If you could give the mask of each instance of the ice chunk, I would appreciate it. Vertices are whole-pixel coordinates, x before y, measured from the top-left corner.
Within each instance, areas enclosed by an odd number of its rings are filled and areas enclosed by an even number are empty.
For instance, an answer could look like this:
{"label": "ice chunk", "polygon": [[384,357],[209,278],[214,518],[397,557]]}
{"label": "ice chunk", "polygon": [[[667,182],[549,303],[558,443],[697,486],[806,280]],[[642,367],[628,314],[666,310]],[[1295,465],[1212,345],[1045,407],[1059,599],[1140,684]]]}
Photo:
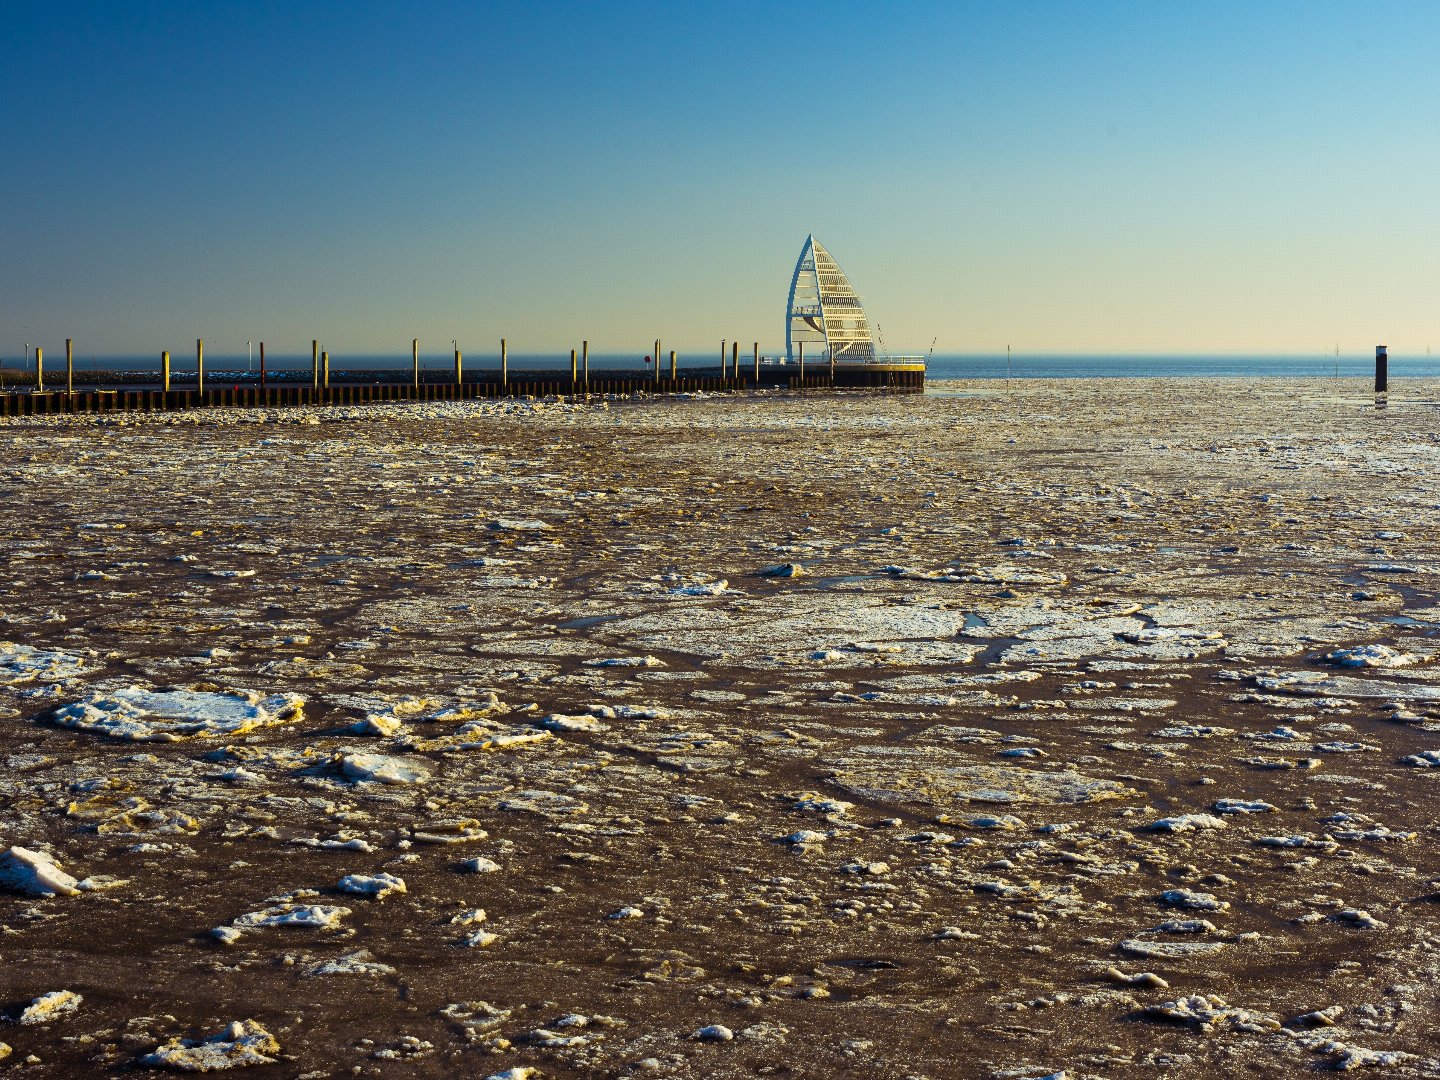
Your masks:
{"label": "ice chunk", "polygon": [[0,858],[0,885],[30,896],[46,897],[57,895],[77,895],[77,880],[62,870],[51,857],[44,853],[13,845]]}
{"label": "ice chunk", "polygon": [[1259,813],[1273,812],[1276,808],[1271,804],[1258,800],[1223,799],[1215,801],[1213,808],[1217,814],[1241,814],[1245,815]]}
{"label": "ice chunk", "polygon": [[266,697],[254,691],[215,692],[178,690],[154,691],[131,685],[108,693],[98,693],[53,711],[52,720],[59,725],[126,740],[169,742],[196,736],[226,736],[246,732],[256,728],[292,722],[302,717],[303,698],[283,693]]}
{"label": "ice chunk", "polygon": [[42,650],[18,643],[0,641],[0,685],[17,685],[33,681],[54,682],[74,677],[87,670],[88,662],[80,657],[63,652]]}
{"label": "ice chunk", "polygon": [[240,1067],[274,1064],[281,1049],[278,1041],[255,1021],[244,1020],[231,1023],[221,1032],[202,1040],[172,1039],[141,1059],[141,1064],[192,1072],[205,1072]]}
{"label": "ice chunk", "polygon": [[35,1025],[48,1023],[75,1013],[83,1002],[83,996],[67,989],[47,993],[36,998],[20,1013],[17,1022],[23,1025]]}
{"label": "ice chunk", "polygon": [[417,763],[401,758],[365,753],[347,753],[339,755],[338,760],[342,773],[347,777],[358,782],[373,782],[390,785],[408,785],[420,783],[430,778],[429,771]]}
{"label": "ice chunk", "polygon": [[1148,830],[1153,832],[1174,833],[1202,830],[1224,829],[1226,825],[1222,819],[1208,814],[1187,814],[1171,817],[1158,819],[1149,825]]}
{"label": "ice chunk", "polygon": [[339,956],[331,960],[311,963],[302,970],[306,976],[318,976],[348,974],[353,974],[379,977],[395,973],[395,968],[386,964],[375,962],[369,951],[364,949]]}
{"label": "ice chunk", "polygon": [[1412,654],[1402,652],[1386,645],[1376,644],[1369,644],[1350,648],[1339,649],[1324,655],[1322,659],[1336,666],[1358,668],[1368,667],[1389,668],[1409,666],[1418,662],[1420,658]]}
{"label": "ice chunk", "polygon": [[342,891],[359,895],[367,895],[379,900],[393,893],[403,893],[407,891],[404,880],[396,876],[383,872],[373,876],[355,874],[347,875],[338,882],[337,887]]}
{"label": "ice chunk", "polygon": [[1182,889],[1173,889],[1162,892],[1159,897],[1161,903],[1171,907],[1187,910],[1200,910],[1219,911],[1226,910],[1231,906],[1228,902],[1217,899],[1213,894]]}

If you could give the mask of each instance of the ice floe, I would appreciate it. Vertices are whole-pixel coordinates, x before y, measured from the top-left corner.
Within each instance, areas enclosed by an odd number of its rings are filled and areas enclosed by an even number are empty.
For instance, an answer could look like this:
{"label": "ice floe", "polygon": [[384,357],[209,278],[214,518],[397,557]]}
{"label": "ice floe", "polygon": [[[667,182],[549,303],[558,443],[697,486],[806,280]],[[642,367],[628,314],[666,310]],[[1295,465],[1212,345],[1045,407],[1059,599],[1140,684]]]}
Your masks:
{"label": "ice floe", "polygon": [[264,727],[294,722],[301,717],[304,699],[290,694],[265,695],[251,691],[149,690],[135,684],[92,695],[54,710],[50,718],[58,725],[124,740],[166,742],[195,737],[231,736]]}
{"label": "ice floe", "polygon": [[234,1021],[217,1034],[204,1039],[192,1040],[175,1037],[140,1059],[142,1064],[188,1072],[208,1072],[233,1068],[274,1064],[282,1050],[277,1039],[256,1022],[250,1020]]}
{"label": "ice floe", "polygon": [[60,651],[49,651],[18,643],[0,641],[0,685],[14,686],[32,682],[60,682],[77,677],[91,668],[92,662],[84,658]]}

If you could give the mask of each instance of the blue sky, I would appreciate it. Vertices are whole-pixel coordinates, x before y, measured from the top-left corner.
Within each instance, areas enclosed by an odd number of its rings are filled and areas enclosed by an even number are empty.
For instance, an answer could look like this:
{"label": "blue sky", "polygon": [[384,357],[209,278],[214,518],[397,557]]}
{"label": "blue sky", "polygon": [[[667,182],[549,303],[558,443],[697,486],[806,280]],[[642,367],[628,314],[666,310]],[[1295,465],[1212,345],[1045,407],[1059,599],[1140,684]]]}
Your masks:
{"label": "blue sky", "polygon": [[6,0],[0,6],[0,356],[17,357],[26,341],[102,353],[184,351],[201,335],[219,352],[243,352],[247,337],[296,353],[318,336],[337,354],[407,351],[411,336],[438,353],[453,339],[481,355],[503,334],[518,351],[563,350],[587,337],[598,352],[640,351],[657,336],[687,351],[713,350],[724,337],[779,347],[787,279],[806,232],[814,232],[847,269],[892,350],[999,351],[1310,353],[1333,343],[1357,352],[1385,340],[1399,353],[1440,343],[1440,92],[1433,75],[1440,6],[1428,3],[525,4],[47,3]]}

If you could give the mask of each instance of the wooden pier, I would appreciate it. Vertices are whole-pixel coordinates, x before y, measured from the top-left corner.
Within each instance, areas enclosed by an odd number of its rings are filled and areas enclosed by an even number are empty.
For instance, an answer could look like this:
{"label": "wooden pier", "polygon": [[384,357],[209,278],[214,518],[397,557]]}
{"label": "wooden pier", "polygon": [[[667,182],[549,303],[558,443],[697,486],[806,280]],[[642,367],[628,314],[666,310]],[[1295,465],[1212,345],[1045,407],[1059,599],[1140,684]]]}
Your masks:
{"label": "wooden pier", "polygon": [[269,408],[308,406],[345,406],[384,402],[562,398],[626,395],[662,395],[686,393],[733,393],[751,390],[817,391],[839,389],[871,389],[894,392],[921,392],[924,387],[924,364],[873,364],[812,368],[801,375],[795,366],[773,365],[740,374],[732,367],[723,374],[702,370],[687,375],[610,370],[585,379],[568,372],[520,372],[502,369],[492,372],[461,372],[458,381],[385,382],[331,379],[298,381],[273,377],[262,387],[252,374],[205,372],[204,382],[190,389],[175,389],[173,375],[151,388],[144,386],[110,389],[50,390],[41,383],[0,392],[0,417],[90,413],[182,411],[216,407]]}

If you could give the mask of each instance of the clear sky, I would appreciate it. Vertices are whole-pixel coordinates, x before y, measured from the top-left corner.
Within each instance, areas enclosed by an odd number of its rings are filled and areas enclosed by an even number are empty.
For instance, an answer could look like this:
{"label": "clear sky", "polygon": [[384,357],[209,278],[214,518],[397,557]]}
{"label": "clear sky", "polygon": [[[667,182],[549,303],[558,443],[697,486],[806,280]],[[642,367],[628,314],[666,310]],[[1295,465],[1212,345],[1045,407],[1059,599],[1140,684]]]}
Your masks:
{"label": "clear sky", "polygon": [[217,352],[243,352],[247,337],[299,353],[317,336],[337,353],[406,352],[412,335],[436,353],[454,340],[481,356],[504,334],[519,352],[566,349],[587,337],[598,352],[640,351],[657,336],[685,351],[714,350],[722,337],[780,347],[787,280],[806,234],[813,231],[847,270],[891,351],[1004,351],[1308,353],[1332,346],[1422,353],[1440,334],[1440,4],[1379,2],[757,3],[480,3],[0,0],[0,356],[15,358],[28,340],[54,351],[73,335],[82,354],[186,350],[202,335]]}

